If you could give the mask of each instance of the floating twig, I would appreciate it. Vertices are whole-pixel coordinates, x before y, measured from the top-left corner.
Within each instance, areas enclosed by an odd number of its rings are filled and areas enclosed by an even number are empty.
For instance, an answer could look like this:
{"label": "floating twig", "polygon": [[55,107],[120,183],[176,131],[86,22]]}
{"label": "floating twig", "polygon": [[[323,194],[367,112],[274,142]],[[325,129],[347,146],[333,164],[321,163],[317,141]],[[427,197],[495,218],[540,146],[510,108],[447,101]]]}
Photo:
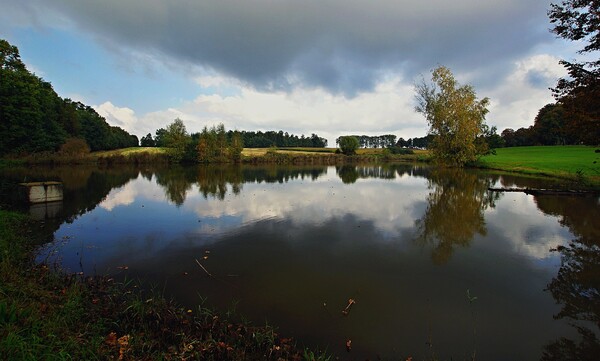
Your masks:
{"label": "floating twig", "polygon": [[208,276],[212,277],[212,274],[209,272],[208,271],[197,259],[195,259],[196,263],[201,267]]}
{"label": "floating twig", "polygon": [[344,310],[342,310],[342,314],[345,316],[347,316],[349,313],[351,309],[352,305],[356,303],[354,299],[349,299],[348,302],[348,304]]}

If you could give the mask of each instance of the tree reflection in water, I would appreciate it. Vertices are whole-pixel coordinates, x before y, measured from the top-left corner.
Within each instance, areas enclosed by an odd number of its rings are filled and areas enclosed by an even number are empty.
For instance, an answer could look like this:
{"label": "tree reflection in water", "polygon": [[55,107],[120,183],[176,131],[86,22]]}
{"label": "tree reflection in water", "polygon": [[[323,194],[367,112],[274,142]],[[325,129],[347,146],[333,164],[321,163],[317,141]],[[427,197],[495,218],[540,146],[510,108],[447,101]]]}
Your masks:
{"label": "tree reflection in water", "polygon": [[190,167],[186,168],[179,166],[174,166],[155,172],[156,179],[156,183],[164,189],[166,197],[179,208],[185,201],[187,193],[191,188],[194,179]]}
{"label": "tree reflection in water", "polygon": [[[567,225],[578,238],[565,247],[558,247],[555,251],[561,254],[561,266],[557,274],[547,287],[558,304],[562,304],[562,309],[554,318],[566,318],[570,320],[580,336],[580,340],[574,340],[564,337],[554,341],[546,346],[542,360],[597,360],[600,353],[600,342],[597,335],[600,330],[600,225],[598,221],[600,217],[600,207],[597,199],[592,197],[576,202],[570,198],[558,199],[558,197],[540,197],[535,200],[541,210],[547,213],[561,215],[561,223]],[[581,212],[581,202],[587,203],[586,212]]]}
{"label": "tree reflection in water", "polygon": [[561,266],[557,275],[547,287],[557,302],[563,304],[562,309],[555,318],[568,318],[574,321],[573,325],[581,336],[579,342],[563,337],[547,345],[542,360],[596,360],[600,353],[600,344],[595,332],[588,327],[578,324],[577,321],[588,321],[595,326],[597,332],[600,328],[600,245],[597,241],[590,242],[580,239],[572,242],[566,247],[560,247],[556,250],[561,254]]}
{"label": "tree reflection in water", "polygon": [[405,174],[412,174],[421,176],[425,176],[423,169],[412,166],[414,165],[394,164],[385,164],[376,166],[370,165],[340,165],[336,166],[336,172],[338,176],[344,184],[353,184],[359,179],[368,179],[373,178],[378,179],[393,180]]}
{"label": "tree reflection in water", "polygon": [[154,174],[156,178],[156,183],[164,189],[167,199],[179,207],[185,202],[188,193],[196,184],[204,198],[213,197],[220,200],[224,200],[228,192],[228,188],[231,187],[231,193],[238,195],[243,188],[244,183],[253,182],[280,183],[299,178],[309,178],[313,180],[326,173],[327,167],[269,167],[251,167],[212,165],[203,165],[195,167],[189,167],[175,166],[167,168],[156,169]]}
{"label": "tree reflection in water", "polygon": [[[600,353],[600,341],[598,337],[600,332],[600,204],[597,197],[568,197],[547,195],[534,197],[537,207],[546,214],[559,217],[561,224],[569,228],[576,238],[566,246],[561,246],[552,251],[560,253],[561,265],[557,274],[546,288],[552,295],[558,304],[562,305],[561,311],[554,317],[558,319],[568,319],[579,335],[577,340],[566,337],[562,337],[547,344],[544,349],[542,360],[598,360]],[[501,184],[506,187],[533,188],[548,187],[543,180],[503,175]]]}
{"label": "tree reflection in water", "polygon": [[486,235],[486,230],[483,210],[489,207],[493,207],[500,194],[491,192],[488,190],[494,179],[478,177],[476,173],[469,173],[462,169],[456,168],[434,168],[428,176],[430,193],[427,199],[428,204],[424,216],[416,222],[417,232],[416,240],[420,243],[433,245],[432,259],[435,264],[445,264],[450,258],[456,246],[465,247],[469,245],[475,234]]}
{"label": "tree reflection in water", "polygon": [[344,184],[352,184],[356,182],[359,178],[359,174],[356,168],[356,166],[352,165],[344,165],[336,167],[336,172],[338,176]]}

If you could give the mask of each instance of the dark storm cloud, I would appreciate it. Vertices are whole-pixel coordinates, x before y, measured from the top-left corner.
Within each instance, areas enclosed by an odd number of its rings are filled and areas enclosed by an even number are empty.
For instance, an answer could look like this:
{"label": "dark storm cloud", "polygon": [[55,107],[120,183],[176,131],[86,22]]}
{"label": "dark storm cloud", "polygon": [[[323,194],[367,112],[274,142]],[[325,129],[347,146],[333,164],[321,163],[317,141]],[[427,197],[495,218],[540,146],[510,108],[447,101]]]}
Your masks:
{"label": "dark storm cloud", "polygon": [[517,58],[536,44],[551,38],[546,25],[547,2],[536,0],[508,0],[503,2],[488,0],[415,0],[397,1],[375,0],[367,1],[345,0],[175,0],[57,0],[39,2],[39,6],[48,7],[63,14],[79,28],[114,46],[133,48],[137,51],[159,53],[175,59],[215,70],[240,79],[260,88],[286,88],[298,84],[324,87],[331,91],[349,94],[372,88],[378,75],[390,70],[405,72],[410,77],[440,64],[459,70],[471,69]]}

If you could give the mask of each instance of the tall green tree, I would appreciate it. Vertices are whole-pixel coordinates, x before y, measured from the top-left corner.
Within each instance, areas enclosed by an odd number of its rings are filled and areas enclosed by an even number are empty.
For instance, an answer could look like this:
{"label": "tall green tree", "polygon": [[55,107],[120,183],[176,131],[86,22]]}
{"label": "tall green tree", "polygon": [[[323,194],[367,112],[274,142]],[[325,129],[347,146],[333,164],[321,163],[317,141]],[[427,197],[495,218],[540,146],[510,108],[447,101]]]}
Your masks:
{"label": "tall green tree", "polygon": [[244,147],[242,134],[240,132],[236,131],[232,133],[232,135],[229,147],[229,158],[235,162],[237,163],[241,161],[242,156],[242,152]]}
{"label": "tall green tree", "polygon": [[216,159],[216,142],[216,132],[214,126],[210,131],[206,125],[200,134],[197,147],[198,157],[198,161],[201,163],[205,163],[214,162]]}
{"label": "tall green tree", "polygon": [[565,117],[563,105],[559,104],[548,104],[540,109],[535,119],[533,128],[537,142],[543,145],[563,145],[568,143],[566,136],[566,130],[565,125],[567,121]]}
{"label": "tall green tree", "polygon": [[46,151],[57,151],[64,144],[68,137],[84,139],[92,150],[103,150],[121,147],[137,146],[137,138],[118,127],[112,127],[92,108],[81,103],[61,98],[53,89],[51,84],[29,72],[20,58],[18,49],[4,40],[0,39],[0,155],[31,153]]}
{"label": "tall green tree", "polygon": [[198,140],[196,146],[196,160],[201,163],[212,163],[241,162],[241,154],[244,147],[244,141],[243,134],[237,131],[231,131],[227,132],[223,124],[219,124],[210,128],[205,126],[200,134],[198,134]]}
{"label": "tall green tree", "polygon": [[[561,64],[567,69],[570,77],[561,79],[553,90],[554,95],[558,102],[562,104],[568,121],[566,128],[567,136],[573,138],[574,142],[595,145],[600,143],[600,94],[600,58],[589,61],[580,62],[561,60]],[[550,21],[553,25],[552,32],[562,38],[585,45],[577,53],[588,54],[593,57],[600,51],[600,0],[564,0],[559,4],[552,4],[548,14]]]}
{"label": "tall green tree", "polygon": [[173,122],[166,127],[164,137],[164,143],[165,147],[169,148],[169,153],[172,160],[176,161],[180,161],[183,159],[187,146],[191,139],[182,120],[177,117]]}
{"label": "tall green tree", "polygon": [[25,65],[21,60],[18,48],[12,45],[5,40],[0,39],[0,154],[9,154],[28,153],[44,151],[55,151],[63,143],[67,136],[67,132],[62,128],[59,119],[59,113],[62,101],[49,84],[28,71]]}
{"label": "tall green tree", "polygon": [[155,141],[152,137],[152,135],[153,134],[149,133],[148,134],[140,139],[140,145],[143,147],[154,147],[155,145]]}
{"label": "tall green tree", "polygon": [[415,110],[424,115],[429,125],[429,134],[433,136],[433,140],[429,145],[434,159],[440,163],[453,166],[461,166],[476,159],[488,150],[477,145],[477,137],[483,134],[485,122],[485,116],[488,112],[489,98],[478,99],[472,85],[461,85],[457,82],[452,73],[447,67],[441,66],[432,71],[432,82],[428,83],[424,80],[415,86],[417,103]]}

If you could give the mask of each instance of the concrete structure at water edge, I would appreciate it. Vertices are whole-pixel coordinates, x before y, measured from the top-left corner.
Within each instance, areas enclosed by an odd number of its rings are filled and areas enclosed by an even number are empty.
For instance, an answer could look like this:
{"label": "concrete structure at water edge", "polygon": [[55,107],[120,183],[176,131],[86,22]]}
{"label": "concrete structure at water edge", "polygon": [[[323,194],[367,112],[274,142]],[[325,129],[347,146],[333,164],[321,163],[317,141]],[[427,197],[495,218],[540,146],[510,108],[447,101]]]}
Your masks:
{"label": "concrete structure at water edge", "polygon": [[20,185],[26,188],[29,202],[34,203],[43,203],[59,201],[63,201],[63,184],[59,182],[48,181],[50,182],[40,182],[24,183],[20,183]]}

